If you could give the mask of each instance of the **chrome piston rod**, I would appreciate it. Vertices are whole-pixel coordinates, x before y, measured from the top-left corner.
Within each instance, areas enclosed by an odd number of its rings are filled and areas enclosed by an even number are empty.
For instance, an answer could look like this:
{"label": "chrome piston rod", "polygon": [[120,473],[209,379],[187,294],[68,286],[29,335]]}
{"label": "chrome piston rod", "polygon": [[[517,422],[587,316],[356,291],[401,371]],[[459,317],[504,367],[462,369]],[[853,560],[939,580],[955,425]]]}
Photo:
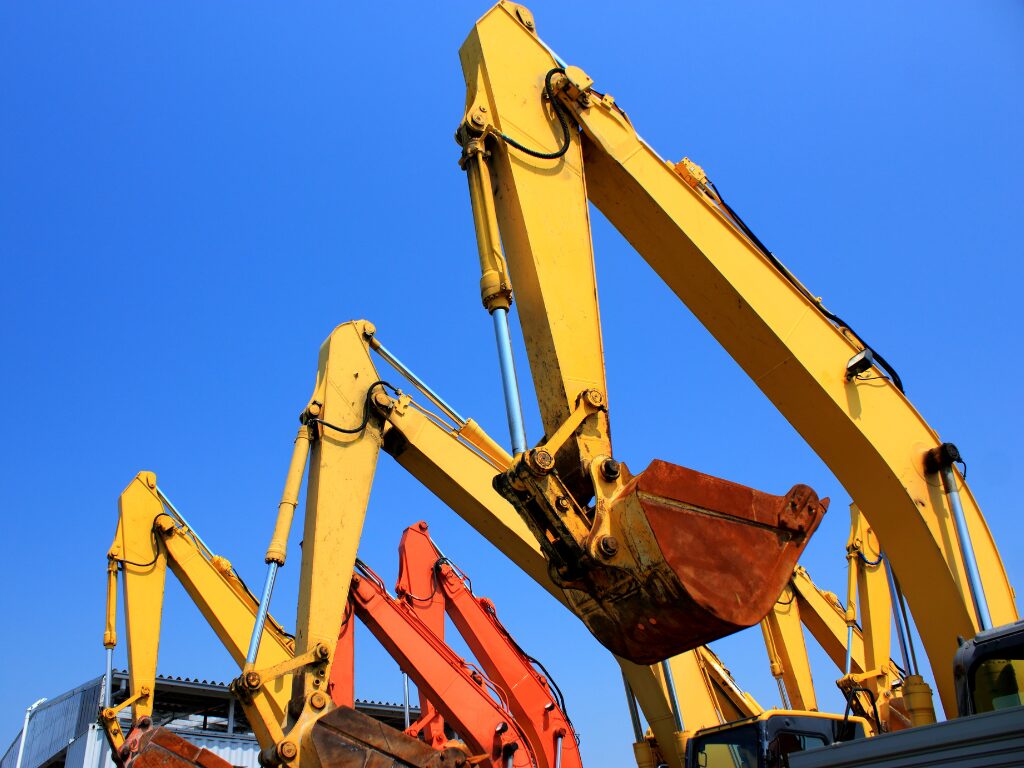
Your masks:
{"label": "chrome piston rod", "polygon": [[623,672],[623,680],[629,713],[634,735],[634,742],[638,743],[642,741],[644,736],[643,730],[634,693]]}
{"label": "chrome piston rod", "polygon": [[893,608],[893,615],[904,668],[908,674],[917,674],[916,665],[911,666],[909,628],[905,626],[903,619],[903,603],[902,594],[898,591],[894,575],[887,557],[882,556],[885,565],[891,601]]}
{"label": "chrome piston rod", "polygon": [[511,439],[513,456],[517,456],[526,451],[525,428],[511,342],[508,320],[508,309],[498,308],[491,313],[493,320],[499,358],[504,396]]}
{"label": "chrome piston rod", "polygon": [[956,478],[951,465],[946,465],[939,471],[955,524],[961,552],[967,574],[969,588],[975,607],[980,630],[992,629],[992,622],[983,587],[979,570],[956,483]]}
{"label": "chrome piston rod", "polygon": [[254,666],[257,657],[261,639],[266,621],[279,565],[275,562],[269,563],[263,592],[257,613],[246,657],[246,667]]}

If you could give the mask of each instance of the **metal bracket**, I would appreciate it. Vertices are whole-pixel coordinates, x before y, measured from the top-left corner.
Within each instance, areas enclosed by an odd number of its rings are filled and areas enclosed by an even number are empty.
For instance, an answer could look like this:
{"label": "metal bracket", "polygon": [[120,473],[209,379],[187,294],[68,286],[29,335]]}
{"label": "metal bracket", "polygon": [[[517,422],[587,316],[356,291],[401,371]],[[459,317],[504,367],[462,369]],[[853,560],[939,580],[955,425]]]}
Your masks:
{"label": "metal bracket", "polygon": [[301,655],[280,663],[264,670],[250,670],[245,672],[233,681],[230,685],[231,690],[241,697],[248,700],[252,699],[253,695],[268,683],[303,667],[325,663],[330,657],[330,649],[322,644],[317,644],[314,648]]}
{"label": "metal bracket", "polygon": [[557,453],[579,428],[584,420],[591,415],[600,411],[606,410],[604,396],[597,389],[588,389],[581,392],[577,399],[575,408],[568,418],[545,443],[527,452],[526,459],[527,465],[531,471],[538,475],[548,474],[554,467],[554,457]]}
{"label": "metal bracket", "polygon": [[609,456],[597,456],[591,463],[589,473],[594,487],[595,497],[593,520],[588,537],[583,543],[590,556],[600,561],[613,562],[620,551],[620,543],[612,533],[610,512],[611,500],[620,489],[624,483],[620,464]]}
{"label": "metal bracket", "polygon": [[115,754],[124,742],[124,736],[118,721],[119,713],[139,700],[150,697],[151,692],[148,686],[142,686],[138,693],[129,697],[115,707],[109,707],[101,709],[99,720],[107,735]]}

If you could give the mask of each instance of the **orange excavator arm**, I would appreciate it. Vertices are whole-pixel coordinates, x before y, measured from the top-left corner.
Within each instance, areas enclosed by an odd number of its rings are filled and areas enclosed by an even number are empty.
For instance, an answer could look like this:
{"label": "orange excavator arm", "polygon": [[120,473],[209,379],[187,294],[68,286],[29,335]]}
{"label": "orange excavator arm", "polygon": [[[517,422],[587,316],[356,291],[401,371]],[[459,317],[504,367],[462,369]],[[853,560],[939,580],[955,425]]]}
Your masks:
{"label": "orange excavator arm", "polygon": [[[567,605],[565,593],[554,583],[540,546],[521,517],[492,487],[495,474],[508,468],[512,459],[474,420],[460,416],[441,396],[397,359],[378,337],[375,325],[361,319],[337,326],[324,346],[330,353],[326,369],[359,369],[360,377],[337,377],[342,381],[362,386],[363,398],[383,420],[383,450],[562,605]],[[661,666],[638,665],[618,657],[628,686],[656,739],[662,758],[672,768],[681,768],[680,721],[688,731],[716,725],[733,718],[760,715],[761,707],[739,688],[726,669],[708,649],[699,648],[668,660],[679,694],[668,684]],[[419,402],[405,393],[392,398],[369,398],[369,383],[381,379],[371,349],[404,376],[424,397]],[[378,454],[359,454],[367,479],[372,477]],[[649,749],[641,729],[637,749]],[[367,434],[364,439],[377,443],[376,434]]]}
{"label": "orange excavator arm", "polygon": [[355,614],[428,697],[464,740],[474,755],[483,755],[493,768],[531,768],[536,759],[528,739],[509,710],[491,696],[484,676],[473,669],[420,621],[408,606],[390,596],[379,577],[363,564],[359,562],[351,583],[350,597]]}
{"label": "orange excavator arm", "polygon": [[[498,619],[493,603],[472,593],[463,574],[440,553],[430,538],[427,523],[421,522],[405,530],[400,545],[400,573],[397,594],[420,616],[437,616],[438,608],[442,611],[439,622],[443,630],[443,610],[447,612],[490,680],[504,692],[513,715],[527,735],[536,755],[539,768],[580,768],[581,761],[574,732],[566,714],[564,703],[552,684],[535,669],[533,660],[519,646]],[[421,577],[414,582],[412,574],[417,574]],[[419,591],[409,589],[415,584]]]}
{"label": "orange excavator arm", "polygon": [[[399,544],[399,572],[396,588],[397,595],[436,637],[443,639],[445,635],[445,602],[443,593],[438,589],[433,567],[438,555],[424,559],[416,557],[418,551],[411,552],[407,544],[410,529],[406,529]],[[419,690],[420,718],[407,729],[410,733],[421,734],[424,740],[434,745],[444,744],[446,740],[443,717],[424,691]],[[419,522],[417,528],[421,526],[426,538],[427,523]],[[435,551],[431,544],[431,552]]]}

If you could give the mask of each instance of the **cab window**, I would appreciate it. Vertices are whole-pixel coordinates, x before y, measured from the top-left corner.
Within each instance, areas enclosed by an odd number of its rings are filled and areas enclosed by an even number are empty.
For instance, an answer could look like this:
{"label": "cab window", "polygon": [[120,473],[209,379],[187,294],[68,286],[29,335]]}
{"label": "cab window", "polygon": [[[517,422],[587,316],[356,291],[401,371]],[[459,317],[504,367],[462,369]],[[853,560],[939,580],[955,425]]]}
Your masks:
{"label": "cab window", "polygon": [[760,739],[756,725],[733,728],[699,737],[695,746],[697,765],[701,768],[759,768]]}
{"label": "cab window", "polygon": [[828,743],[822,735],[783,731],[776,734],[775,738],[769,744],[767,753],[767,768],[788,768],[789,764],[788,756],[793,753],[824,746]]}
{"label": "cab window", "polygon": [[971,680],[971,693],[976,714],[1021,705],[1020,681],[1024,680],[1024,661],[1019,659],[991,658],[975,666]]}

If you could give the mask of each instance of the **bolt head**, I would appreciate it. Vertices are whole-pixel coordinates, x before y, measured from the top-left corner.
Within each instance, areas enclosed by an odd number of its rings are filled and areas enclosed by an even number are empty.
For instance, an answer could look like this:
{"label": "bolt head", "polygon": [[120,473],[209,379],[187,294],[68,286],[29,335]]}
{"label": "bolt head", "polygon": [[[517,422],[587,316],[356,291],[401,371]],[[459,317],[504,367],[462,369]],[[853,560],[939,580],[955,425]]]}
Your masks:
{"label": "bolt head", "polygon": [[297,756],[297,747],[294,742],[288,741],[282,741],[277,746],[276,750],[279,757],[283,760],[289,761],[293,759]]}
{"label": "bolt head", "polygon": [[318,691],[313,693],[310,698],[310,704],[313,709],[320,710],[324,709],[327,704],[327,697],[323,693]]}
{"label": "bolt head", "polygon": [[534,449],[528,454],[532,468],[538,473],[545,474],[551,471],[554,467],[555,461],[553,456],[549,451],[542,449]]}
{"label": "bolt head", "polygon": [[556,506],[561,510],[565,511],[569,510],[570,506],[570,502],[567,498],[563,496],[559,496],[556,501]]}
{"label": "bolt head", "polygon": [[473,125],[479,127],[483,127],[485,123],[483,116],[479,114],[475,114],[471,116],[471,121]]}
{"label": "bolt head", "polygon": [[607,535],[601,538],[598,542],[598,550],[601,555],[606,558],[614,557],[619,548],[619,544],[615,536]]}
{"label": "bolt head", "polygon": [[604,403],[604,397],[598,390],[592,389],[586,390],[585,396],[589,404],[595,407],[601,407]]}
{"label": "bolt head", "polygon": [[261,685],[261,680],[260,676],[257,672],[251,671],[245,674],[245,683],[248,688],[253,689],[258,689]]}
{"label": "bolt head", "polygon": [[610,458],[602,462],[601,471],[605,479],[611,481],[616,479],[620,476],[621,470],[620,463]]}

